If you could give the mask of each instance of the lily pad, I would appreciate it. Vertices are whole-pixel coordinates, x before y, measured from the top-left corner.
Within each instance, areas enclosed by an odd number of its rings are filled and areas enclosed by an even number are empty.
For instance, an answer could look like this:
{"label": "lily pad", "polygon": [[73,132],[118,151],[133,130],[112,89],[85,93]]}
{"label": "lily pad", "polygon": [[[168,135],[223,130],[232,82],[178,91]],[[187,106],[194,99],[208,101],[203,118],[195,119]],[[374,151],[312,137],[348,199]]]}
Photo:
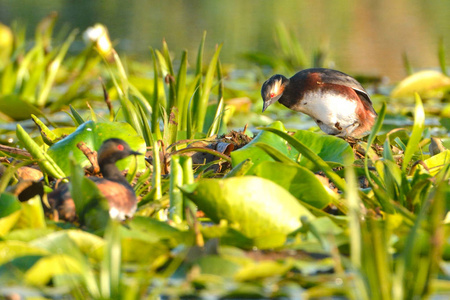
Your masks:
{"label": "lily pad", "polygon": [[[103,142],[107,139],[112,138],[119,138],[125,140],[133,150],[145,153],[146,147],[144,139],[136,133],[136,131],[128,123],[116,122],[98,122],[88,121],[79,126],[77,130],[62,140],[56,143],[49,148],[47,152],[51,157],[66,174],[70,174],[70,163],[67,155],[72,152],[77,163],[83,167],[91,165],[88,160],[82,152],[77,148],[76,144],[82,141],[92,150],[98,151]],[[126,169],[129,165],[134,163],[134,155],[118,162],[117,165],[120,169]],[[145,171],[145,161],[143,156],[136,156],[138,163],[138,171]]]}
{"label": "lily pad", "polygon": [[[331,199],[327,191],[321,182],[317,179],[316,175],[309,170],[303,167],[284,164],[279,162],[273,162],[267,161],[258,165],[255,169],[255,173],[256,175],[270,180],[278,184],[283,187],[298,199],[315,207],[321,209],[328,205]],[[283,177],[279,175],[283,173]]]}
{"label": "lily pad", "polygon": [[185,194],[196,203],[201,210],[216,223],[223,219],[227,221],[246,236],[254,239],[271,235],[284,234],[288,234],[302,226],[300,218],[305,217],[311,219],[315,218],[310,211],[301,205],[298,200],[282,187],[269,180],[253,176],[246,176],[224,179],[208,179],[202,180],[194,184],[185,186],[182,189]]}

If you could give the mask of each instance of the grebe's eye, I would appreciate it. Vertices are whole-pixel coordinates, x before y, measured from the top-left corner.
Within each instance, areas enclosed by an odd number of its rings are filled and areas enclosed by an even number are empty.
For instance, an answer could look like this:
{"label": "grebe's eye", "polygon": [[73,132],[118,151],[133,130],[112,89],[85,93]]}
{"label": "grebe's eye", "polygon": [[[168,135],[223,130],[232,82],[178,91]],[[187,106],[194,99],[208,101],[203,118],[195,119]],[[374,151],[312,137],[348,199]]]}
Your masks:
{"label": "grebe's eye", "polygon": [[124,150],[124,146],[122,145],[117,145],[117,149],[120,151],[123,151]]}
{"label": "grebe's eye", "polygon": [[275,95],[276,94],[272,92],[271,94],[270,92],[270,96],[272,99]]}

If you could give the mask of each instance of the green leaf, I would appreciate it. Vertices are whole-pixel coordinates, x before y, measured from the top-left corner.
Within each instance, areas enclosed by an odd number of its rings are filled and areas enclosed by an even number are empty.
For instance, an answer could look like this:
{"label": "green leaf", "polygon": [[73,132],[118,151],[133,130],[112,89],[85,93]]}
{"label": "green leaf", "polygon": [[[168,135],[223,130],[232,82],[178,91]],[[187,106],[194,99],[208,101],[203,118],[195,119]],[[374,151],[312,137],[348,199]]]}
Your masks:
{"label": "green leaf", "polygon": [[391,97],[395,98],[399,98],[412,97],[417,93],[423,98],[439,97],[443,97],[443,90],[446,90],[450,88],[450,78],[438,71],[430,70],[424,70],[413,74],[402,80],[397,86],[391,93]]}
{"label": "green leaf", "polygon": [[[273,147],[282,153],[286,155],[288,154],[288,149],[286,144],[284,140],[276,135],[270,132],[265,131],[261,131],[252,141],[245,146],[231,153],[232,165],[235,166],[248,159],[252,159],[251,160],[255,166],[264,161],[275,161],[272,157],[263,150],[255,146],[256,143],[264,143],[269,145]],[[273,128],[280,130],[285,131],[285,129],[282,123],[277,121],[270,125],[272,129]]]}
{"label": "green leaf", "polygon": [[[354,154],[349,144],[344,140],[333,136],[320,134],[302,130],[298,130],[293,137],[299,141],[323,160],[333,166],[339,165],[339,166],[352,164],[354,160]],[[306,155],[302,155],[299,161],[300,165],[312,170],[317,170],[319,169],[315,162],[311,161]],[[296,157],[296,153],[294,153]]]}
{"label": "green leaf", "polygon": [[[324,160],[308,148],[307,146],[297,139],[282,131],[278,130],[274,128],[269,128],[267,127],[262,130],[272,132],[276,134],[285,140],[290,144],[309,160],[314,163],[315,167],[323,171],[336,185],[339,189],[345,192],[346,188],[346,184],[344,180],[336,173],[332,169]],[[348,159],[348,161],[353,161],[353,153],[352,157],[348,157],[343,160]]]}
{"label": "green leaf", "polygon": [[15,228],[45,228],[46,226],[45,218],[41,200],[40,196],[36,194],[36,196],[32,198],[25,202],[21,202],[22,208],[22,212],[19,219],[16,223]]}
{"label": "green leaf", "polygon": [[[85,156],[76,146],[79,142],[83,141],[92,150],[98,151],[104,140],[111,138],[118,138],[122,139],[128,143],[132,149],[136,151],[145,152],[146,146],[145,142],[128,123],[116,122],[98,122],[88,121],[79,126],[76,131],[50,147],[47,152],[50,157],[56,162],[65,173],[70,174],[70,163],[68,159],[68,153],[72,152],[77,163],[83,167],[90,165],[89,161]],[[123,170],[134,163],[134,157],[128,157],[117,163],[118,168]],[[145,160],[143,156],[138,156],[138,171],[145,171]]]}
{"label": "green leaf", "polygon": [[21,214],[21,204],[17,198],[17,197],[11,194],[7,193],[2,193],[0,196],[0,237],[3,236],[9,232],[17,222]]}
{"label": "green leaf", "polygon": [[0,241],[0,253],[3,255],[0,255],[0,265],[5,263],[17,257],[29,255],[46,255],[50,253],[46,250],[29,244],[30,243],[10,240],[12,241]]}
{"label": "green leaf", "polygon": [[32,156],[34,158],[38,160],[37,162],[41,169],[43,171],[56,178],[61,178],[65,177],[65,175],[58,165],[52,158],[52,157],[42,150],[40,146],[28,135],[21,125],[17,124],[16,135],[18,139],[22,142],[25,147]]}
{"label": "green leaf", "polygon": [[255,238],[269,236],[272,234],[287,234],[301,227],[300,217],[306,217],[310,219],[316,218],[305,208],[288,192],[283,188],[276,184],[266,179],[249,176],[224,179],[209,179],[201,180],[196,184],[184,186],[182,189],[190,199],[194,201],[202,211],[216,223],[223,219],[226,220],[249,238]]}
{"label": "green leaf", "polygon": [[[445,150],[445,151],[431,157],[425,160],[424,161],[425,166],[426,165],[428,169],[430,174],[433,176],[437,174],[446,164],[450,164],[450,150]],[[423,170],[425,168],[420,164],[419,163],[418,168]]]}
{"label": "green leaf", "polygon": [[405,172],[414,154],[418,149],[419,143],[421,139],[424,128],[425,120],[425,114],[422,102],[420,96],[416,93],[415,95],[416,105],[415,107],[414,122],[412,133],[407,145],[404,156],[403,161],[402,167],[402,171]]}
{"label": "green leaf", "polygon": [[34,105],[14,94],[0,96],[0,112],[1,112],[9,117],[14,120],[20,121],[21,120],[29,119],[32,114],[37,115],[42,115],[41,111],[36,107]]}
{"label": "green leaf", "polygon": [[[284,164],[279,162],[274,162],[266,161],[256,166],[254,171],[257,176],[271,180],[284,188],[288,191],[295,197],[308,204],[320,209],[322,209],[330,203],[330,196],[323,185],[311,171],[303,167]],[[283,177],[279,175],[283,173]]]}
{"label": "green leaf", "polygon": [[77,259],[67,255],[56,254],[42,258],[31,267],[26,273],[24,277],[27,284],[38,286],[43,286],[47,285],[54,276],[64,274],[79,275],[83,275],[83,268],[81,263]]}

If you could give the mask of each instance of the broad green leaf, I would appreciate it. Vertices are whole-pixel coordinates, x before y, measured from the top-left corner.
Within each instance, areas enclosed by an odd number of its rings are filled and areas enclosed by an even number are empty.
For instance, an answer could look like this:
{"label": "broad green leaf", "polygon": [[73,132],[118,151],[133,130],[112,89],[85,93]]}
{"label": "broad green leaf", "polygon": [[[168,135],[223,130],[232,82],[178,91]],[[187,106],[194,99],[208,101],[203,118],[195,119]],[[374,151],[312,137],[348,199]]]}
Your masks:
{"label": "broad green leaf", "polygon": [[195,261],[195,265],[199,266],[200,270],[202,274],[207,274],[216,275],[222,277],[231,278],[241,267],[240,265],[231,259],[230,259],[215,255],[209,255],[200,258]]}
{"label": "broad green leaf", "polygon": [[[265,131],[273,132],[285,140],[290,144],[298,151],[314,164],[317,168],[323,171],[336,185],[339,189],[345,192],[346,188],[346,184],[344,180],[335,172],[332,169],[323,159],[316,154],[304,144],[299,140],[280,130],[274,129],[276,128],[267,127],[262,129]],[[344,158],[344,162],[348,159],[349,164],[353,159],[353,153],[351,157]]]}
{"label": "broad green leaf", "polygon": [[54,232],[56,230],[53,228],[47,227],[45,228],[31,228],[19,229],[15,229],[11,231],[6,235],[2,237],[5,240],[14,240],[18,241],[27,242],[34,240],[38,238],[46,236]]}
{"label": "broad green leaf", "polygon": [[26,273],[24,277],[25,281],[29,284],[39,286],[43,286],[47,285],[54,276],[64,274],[79,275],[83,275],[83,266],[81,262],[75,258],[62,254],[57,254],[42,258],[31,267]]}
{"label": "broad green leaf", "polygon": [[25,242],[15,241],[9,240],[11,241],[0,241],[0,265],[13,259],[19,257],[29,255],[46,255],[50,253],[46,250],[29,244]]}
{"label": "broad green leaf", "polygon": [[291,269],[293,266],[293,261],[285,262],[280,262],[269,260],[260,262],[248,265],[240,270],[235,274],[234,279],[238,281],[245,281],[263,279],[267,277],[281,276]]}
{"label": "broad green leaf", "polygon": [[0,218],[3,218],[10,215],[15,212],[21,209],[21,206],[19,201],[15,195],[8,193],[3,193],[1,194],[0,195]]}
{"label": "broad green leaf", "polygon": [[300,217],[306,217],[310,219],[316,218],[305,208],[288,192],[280,186],[266,179],[252,176],[250,176],[224,179],[209,179],[201,180],[196,184],[184,186],[182,189],[190,199],[194,201],[202,211],[216,223],[223,219],[226,220],[249,238],[254,238],[268,236],[272,234],[287,234],[301,227]]}
{"label": "broad green leaf", "polygon": [[[22,283],[24,274],[38,261],[44,256],[40,255],[26,255],[24,256],[16,257],[2,265],[0,265],[0,280],[3,284]],[[21,291],[24,287],[20,287]]]}
{"label": "broad green leaf", "polygon": [[[98,122],[88,121],[79,126],[76,131],[50,147],[47,152],[66,174],[70,174],[70,163],[68,159],[68,155],[71,151],[77,163],[83,167],[88,166],[90,163],[83,153],[77,148],[76,144],[82,141],[92,150],[98,151],[104,140],[111,138],[119,138],[125,140],[133,150],[145,153],[145,142],[128,123],[116,122]],[[130,156],[117,163],[118,169],[124,169],[133,164],[134,156]],[[143,156],[138,156],[138,171],[145,171],[145,161]]]}
{"label": "broad green leaf", "polygon": [[422,137],[422,134],[424,130],[425,122],[425,114],[423,105],[420,97],[416,92],[415,96],[416,106],[415,105],[414,122],[413,129],[405,151],[402,167],[402,171],[405,172],[411,159],[412,159],[413,155],[418,149],[419,143]]}
{"label": "broad green leaf", "polygon": [[29,244],[46,250],[54,254],[66,254],[76,258],[80,255],[80,251],[84,254],[99,261],[101,259],[103,252],[103,246],[105,245],[105,241],[101,238],[97,236],[87,232],[75,229],[71,229],[69,230],[57,231],[30,241]]}
{"label": "broad green leaf", "polygon": [[[344,165],[353,163],[354,159],[354,154],[349,144],[344,140],[334,136],[319,134],[303,130],[299,130],[292,136],[300,141],[313,152],[328,163],[335,163],[338,165]],[[318,167],[309,159],[302,154],[299,161],[300,165],[312,170],[318,170]],[[297,156],[297,152],[293,152],[291,154]]]}
{"label": "broad green leaf", "polygon": [[22,208],[20,217],[15,226],[16,229],[25,228],[45,228],[46,226],[45,218],[40,196],[36,194],[36,196],[32,198],[25,202],[21,202]]}
{"label": "broad green leaf", "polygon": [[179,243],[187,243],[191,235],[190,233],[183,232],[171,226],[164,222],[159,221],[151,218],[139,216],[135,216],[133,219],[129,220],[127,225],[132,231],[137,232],[142,236],[145,236],[146,240],[150,242],[158,242],[162,240],[173,240]]}
{"label": "broad green leaf", "polygon": [[[254,165],[255,166],[264,161],[274,161],[274,159],[268,154],[263,150],[255,146],[256,143],[264,143],[269,145],[273,147],[282,153],[286,155],[288,154],[288,149],[285,141],[281,138],[271,132],[261,131],[252,141],[245,146],[231,153],[232,163],[233,166],[236,166],[240,163],[250,158]],[[271,127],[282,131],[286,130],[281,122],[277,121],[270,125]]]}
{"label": "broad green leaf", "polygon": [[316,175],[309,170],[303,167],[284,164],[283,163],[266,161],[261,163],[255,167],[254,171],[257,176],[268,179],[283,187],[298,199],[315,207],[321,209],[330,203],[330,196],[321,182],[317,179]]}
{"label": "broad green leaf", "polygon": [[7,193],[2,193],[0,196],[0,236],[3,236],[9,232],[17,222],[21,214],[21,204],[17,198],[17,197],[11,194]]}
{"label": "broad green leaf", "polygon": [[[424,159],[424,163],[427,167],[429,171],[432,176],[436,175],[445,165],[450,163],[450,150],[445,150],[445,151],[431,157],[425,160]],[[418,168],[423,170],[424,169],[423,165],[418,164]]]}
{"label": "broad green leaf", "polygon": [[32,114],[36,115],[40,115],[42,114],[39,109],[32,104],[15,94],[0,96],[0,112],[1,112],[9,117],[14,120],[20,121],[21,120],[29,119]]}
{"label": "broad green leaf", "polygon": [[438,71],[430,70],[424,70],[413,74],[402,80],[397,86],[391,93],[391,97],[398,98],[413,97],[416,92],[423,98],[438,97],[442,97],[444,90],[450,89],[450,78]]}

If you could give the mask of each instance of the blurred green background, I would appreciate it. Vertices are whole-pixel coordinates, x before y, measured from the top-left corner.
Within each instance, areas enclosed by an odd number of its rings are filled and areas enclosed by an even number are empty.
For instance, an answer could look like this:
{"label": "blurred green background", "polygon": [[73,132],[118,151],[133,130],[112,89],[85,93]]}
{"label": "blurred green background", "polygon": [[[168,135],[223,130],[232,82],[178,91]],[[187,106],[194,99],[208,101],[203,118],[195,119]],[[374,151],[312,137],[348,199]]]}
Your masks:
{"label": "blurred green background", "polygon": [[[0,22],[10,26],[14,19],[27,24],[29,37],[33,35],[36,24],[52,11],[57,11],[60,15],[56,29],[63,25],[82,30],[98,22],[107,26],[112,40],[118,42],[116,49],[136,58],[149,60],[149,47],[159,47],[163,38],[167,41],[171,49],[175,51],[186,49],[191,53],[195,53],[204,30],[208,33],[206,49],[214,49],[214,44],[224,42],[224,47],[221,56],[223,62],[233,64],[238,68],[248,66],[241,54],[252,51],[270,52],[274,45],[274,27],[281,20],[289,30],[293,30],[306,50],[316,48],[320,45],[328,48],[336,67],[346,72],[388,76],[395,81],[405,76],[401,55],[406,52],[414,68],[438,67],[437,54],[437,42],[443,37],[446,47],[450,47],[450,1],[394,0],[304,1],[282,0],[275,1],[261,0],[229,0],[225,1],[193,0],[186,1],[172,0],[159,1],[149,0],[113,0],[103,1],[81,0],[73,1],[51,0],[0,0]],[[72,52],[83,47],[81,40],[72,46]]]}

